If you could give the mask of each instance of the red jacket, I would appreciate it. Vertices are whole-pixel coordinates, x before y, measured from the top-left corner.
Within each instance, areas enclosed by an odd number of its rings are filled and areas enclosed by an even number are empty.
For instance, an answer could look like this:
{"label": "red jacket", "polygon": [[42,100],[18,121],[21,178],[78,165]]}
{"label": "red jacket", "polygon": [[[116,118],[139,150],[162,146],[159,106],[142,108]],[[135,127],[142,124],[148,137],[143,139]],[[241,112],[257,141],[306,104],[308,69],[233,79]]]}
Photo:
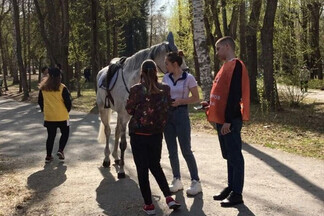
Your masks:
{"label": "red jacket", "polygon": [[[214,80],[210,96],[210,105],[206,112],[208,121],[217,123],[221,124],[225,123],[225,111],[227,103],[231,81],[233,73],[236,63],[236,59],[232,61],[225,62],[216,76]],[[247,70],[243,62],[239,60],[242,65],[242,90],[241,107],[242,119],[245,121],[249,120],[250,104],[250,89],[249,78]]]}

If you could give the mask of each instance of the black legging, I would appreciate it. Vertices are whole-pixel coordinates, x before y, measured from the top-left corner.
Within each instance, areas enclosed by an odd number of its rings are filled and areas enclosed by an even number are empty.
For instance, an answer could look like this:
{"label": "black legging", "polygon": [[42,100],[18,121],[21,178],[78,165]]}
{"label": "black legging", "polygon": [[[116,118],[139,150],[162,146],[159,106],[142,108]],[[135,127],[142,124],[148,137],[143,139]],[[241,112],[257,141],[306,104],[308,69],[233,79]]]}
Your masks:
{"label": "black legging", "polygon": [[61,134],[61,136],[59,142],[59,150],[63,151],[65,147],[69,137],[69,126],[61,124],[62,125],[58,125],[52,124],[53,125],[48,125],[46,126],[48,134],[48,139],[47,137],[46,146],[47,154],[49,157],[52,153],[53,148],[57,130],[57,128],[60,128]]}
{"label": "black legging", "polygon": [[130,141],[132,148],[133,155],[137,170],[139,184],[142,195],[144,199],[145,204],[148,205],[152,204],[151,189],[150,190],[149,175],[148,170],[150,170],[157,182],[159,186],[165,197],[170,196],[171,194],[165,175],[160,164],[162,145],[162,134],[157,134],[146,136],[148,135],[141,135],[131,134]]}

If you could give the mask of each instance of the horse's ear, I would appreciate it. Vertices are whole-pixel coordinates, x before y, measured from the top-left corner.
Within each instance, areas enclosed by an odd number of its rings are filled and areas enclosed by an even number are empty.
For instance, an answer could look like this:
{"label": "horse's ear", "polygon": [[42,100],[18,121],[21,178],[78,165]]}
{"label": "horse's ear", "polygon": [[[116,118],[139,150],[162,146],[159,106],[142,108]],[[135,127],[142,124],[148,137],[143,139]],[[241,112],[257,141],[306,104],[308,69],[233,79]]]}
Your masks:
{"label": "horse's ear", "polygon": [[167,34],[167,40],[169,43],[170,44],[174,44],[174,37],[172,32],[169,32],[168,36]]}
{"label": "horse's ear", "polygon": [[178,54],[180,57],[184,57],[184,54],[182,50],[180,50],[179,49]]}
{"label": "horse's ear", "polygon": [[177,48],[174,42],[174,37],[172,32],[169,32],[168,37],[167,35],[167,40],[169,44],[168,44],[171,50],[173,51],[177,51]]}

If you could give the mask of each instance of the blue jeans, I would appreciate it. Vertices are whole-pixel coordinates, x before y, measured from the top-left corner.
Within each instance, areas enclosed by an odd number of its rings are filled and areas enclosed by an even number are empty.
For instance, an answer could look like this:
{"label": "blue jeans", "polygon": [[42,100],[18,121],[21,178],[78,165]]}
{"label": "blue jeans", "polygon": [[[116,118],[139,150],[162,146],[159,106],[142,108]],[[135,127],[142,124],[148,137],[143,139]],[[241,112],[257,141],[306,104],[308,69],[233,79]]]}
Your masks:
{"label": "blue jeans", "polygon": [[183,157],[186,161],[190,174],[192,180],[196,180],[199,181],[198,172],[197,166],[195,158],[191,149],[191,135],[190,121],[187,107],[178,107],[168,113],[168,120],[164,132],[165,139],[167,144],[167,146],[169,153],[169,157],[171,165],[174,179],[175,178],[181,179],[180,171],[180,167],[178,155],[178,149],[176,137],[178,139]]}
{"label": "blue jeans", "polygon": [[242,142],[241,137],[242,119],[238,118],[232,121],[230,128],[231,132],[225,135],[221,135],[221,129],[223,125],[221,124],[216,124],[219,140],[223,158],[227,160],[228,182],[228,187],[233,191],[237,193],[241,194],[243,190],[244,178],[244,160],[242,152]]}

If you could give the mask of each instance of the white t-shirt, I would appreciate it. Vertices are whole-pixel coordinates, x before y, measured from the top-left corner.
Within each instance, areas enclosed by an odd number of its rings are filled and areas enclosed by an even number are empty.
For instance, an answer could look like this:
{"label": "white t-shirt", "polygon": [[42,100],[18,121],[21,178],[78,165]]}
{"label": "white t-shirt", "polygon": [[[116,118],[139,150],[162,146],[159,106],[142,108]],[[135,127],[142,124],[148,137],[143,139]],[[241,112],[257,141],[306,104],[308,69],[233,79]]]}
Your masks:
{"label": "white t-shirt", "polygon": [[193,75],[190,74],[186,72],[183,72],[182,77],[180,78],[175,82],[174,82],[172,74],[168,73],[164,75],[162,82],[166,83],[170,88],[171,92],[170,90],[171,98],[173,99],[184,98],[188,98],[189,96],[190,89],[197,86],[197,83]]}

